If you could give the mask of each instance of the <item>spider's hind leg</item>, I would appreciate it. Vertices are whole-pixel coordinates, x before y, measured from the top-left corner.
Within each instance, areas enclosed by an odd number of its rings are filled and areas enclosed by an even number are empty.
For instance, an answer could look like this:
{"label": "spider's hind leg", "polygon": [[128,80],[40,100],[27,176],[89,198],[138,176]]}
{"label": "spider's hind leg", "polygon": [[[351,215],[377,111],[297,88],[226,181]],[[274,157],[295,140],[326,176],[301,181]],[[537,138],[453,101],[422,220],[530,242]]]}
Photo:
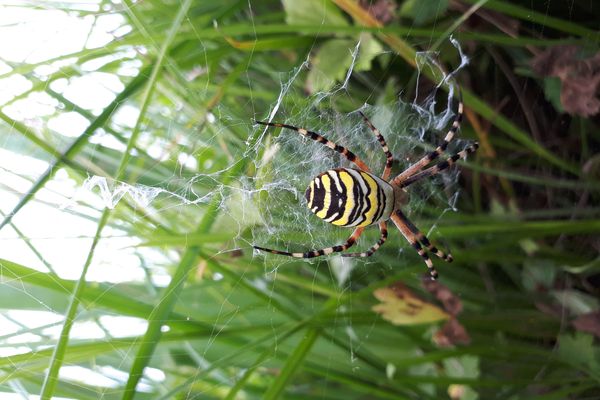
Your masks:
{"label": "spider's hind leg", "polygon": [[450,252],[446,253],[439,249],[431,243],[428,239],[400,210],[397,210],[396,213],[402,221],[408,228],[414,236],[415,239],[421,244],[430,252],[434,254],[439,258],[449,263],[453,261],[453,258]]}
{"label": "spider's hind leg", "polygon": [[355,244],[358,239],[364,230],[364,227],[358,227],[353,232],[343,245],[339,245],[317,250],[312,250],[304,252],[289,252],[271,249],[253,245],[253,248],[263,251],[275,254],[283,255],[296,258],[312,258],[330,254],[336,252],[341,252],[346,250]]}
{"label": "spider's hind leg", "polygon": [[[453,258],[450,254],[446,254],[432,245],[422,232],[419,231],[416,227],[400,210],[396,210],[391,217],[391,219],[406,239],[414,248],[424,261],[429,270],[430,275],[433,280],[437,280],[438,274],[427,252],[427,250],[448,262],[452,262]],[[426,249],[423,248],[424,245]]]}
{"label": "spider's hind leg", "polygon": [[449,263],[453,261],[453,257],[449,251],[447,254],[440,250],[436,247],[430,243],[426,236],[422,232],[418,231],[415,236],[418,241],[426,247],[428,251],[434,254],[439,258]]}
{"label": "spider's hind leg", "polygon": [[387,226],[387,222],[379,222],[380,234],[380,239],[370,248],[365,252],[347,253],[340,255],[343,257],[367,257],[371,256],[384,244],[386,240],[388,235]]}

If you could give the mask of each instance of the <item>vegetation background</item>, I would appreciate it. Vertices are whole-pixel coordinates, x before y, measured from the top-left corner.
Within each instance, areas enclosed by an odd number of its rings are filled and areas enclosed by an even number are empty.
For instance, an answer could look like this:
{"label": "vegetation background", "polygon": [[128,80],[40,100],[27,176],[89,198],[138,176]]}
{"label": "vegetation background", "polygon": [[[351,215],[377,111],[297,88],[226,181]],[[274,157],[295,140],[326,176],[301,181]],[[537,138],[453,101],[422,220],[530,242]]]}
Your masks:
{"label": "vegetation background", "polygon": [[[17,188],[3,183],[0,304],[3,318],[17,326],[1,337],[0,390],[27,398],[32,395],[81,399],[311,398],[334,399],[600,399],[600,257],[600,143],[598,87],[600,83],[600,7],[593,1],[404,0],[196,1],[125,0],[89,2],[7,2],[2,6],[61,11],[85,19],[120,14],[123,22],[108,44],[37,62],[9,62],[1,78],[22,77],[31,83],[30,88],[5,101],[0,112],[0,145],[6,151],[43,161],[48,169],[35,175],[12,170],[29,184]],[[340,114],[364,105],[414,98],[416,83],[432,86],[426,71],[416,80],[415,51],[438,50],[441,64],[456,67],[460,61],[449,35],[458,40],[471,62],[459,75],[467,111],[460,138],[480,141],[480,152],[463,165],[458,212],[441,215],[437,205],[425,203],[413,218],[424,229],[437,222],[431,238],[445,240],[456,260],[452,266],[439,265],[440,285],[420,280],[425,266],[415,253],[397,254],[408,245],[395,232],[367,267],[356,268],[341,287],[331,272],[335,259],[314,262],[288,261],[273,274],[251,248],[253,226],[230,224],[222,211],[238,182],[257,177],[255,153],[247,153],[263,133],[250,123],[271,111],[288,76],[309,57],[312,68],[299,71],[286,101],[300,103],[305,95],[328,90],[343,81],[353,61],[348,52],[360,39],[365,49],[350,75],[345,100],[328,104]],[[49,261],[36,233],[50,220],[25,227],[17,223],[44,190],[51,190],[60,170],[80,187],[88,176],[106,177],[112,190],[117,182],[166,192],[143,192],[153,200],[145,206],[125,195],[113,209],[79,199],[80,217],[95,223],[97,233],[87,240],[77,280],[55,271],[60,260]],[[136,263],[118,268],[144,268],[142,278],[116,284],[86,275],[100,261],[99,248],[122,234],[137,241],[126,250],[138,256]],[[96,72],[116,76],[123,86],[100,111],[73,102],[51,83],[66,79],[66,85]],[[41,92],[57,101],[51,112],[33,119],[11,116],[10,105]],[[66,113],[77,113],[89,123],[75,138],[49,128],[48,121]],[[142,332],[118,334],[106,328],[106,317],[141,320]],[[19,310],[55,313],[57,321],[50,324],[16,318]],[[137,110],[131,127],[113,119],[126,106]],[[7,248],[17,241],[29,246],[22,258],[6,257]],[[101,330],[100,336],[83,337],[76,332],[91,324]],[[99,134],[111,136],[120,146],[109,146],[94,140]],[[100,373],[109,383],[83,379],[84,371]],[[59,192],[49,205],[60,206],[69,197]],[[79,367],[80,377],[64,374],[67,367]],[[183,163],[179,155],[188,154],[195,162]],[[303,243],[291,230],[288,240]],[[210,179],[194,179],[210,172]]]}

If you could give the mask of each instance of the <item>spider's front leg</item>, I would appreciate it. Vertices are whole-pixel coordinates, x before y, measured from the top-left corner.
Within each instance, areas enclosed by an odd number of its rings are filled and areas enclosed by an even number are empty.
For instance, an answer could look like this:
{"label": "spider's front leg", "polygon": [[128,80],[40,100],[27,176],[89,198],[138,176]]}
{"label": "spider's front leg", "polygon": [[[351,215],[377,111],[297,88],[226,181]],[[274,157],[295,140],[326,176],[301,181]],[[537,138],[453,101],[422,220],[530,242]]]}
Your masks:
{"label": "spider's front leg", "polygon": [[458,107],[456,116],[451,126],[441,144],[433,151],[427,154],[405,170],[399,175],[392,180],[392,184],[399,185],[408,178],[421,170],[434,160],[441,156],[446,150],[448,146],[460,128],[463,117],[464,109],[464,105],[462,99],[462,94],[459,88],[458,93]]}
{"label": "spider's front leg", "polygon": [[365,122],[376,137],[381,146],[383,151],[386,156],[386,164],[383,172],[381,178],[387,181],[391,172],[392,167],[394,159],[392,154],[385,140],[385,139],[381,133],[362,112],[359,112]]}
{"label": "spider's front leg", "polygon": [[342,155],[361,169],[365,171],[370,172],[369,168],[358,156],[348,149],[335,143],[318,133],[302,128],[286,124],[257,121],[254,122],[263,125],[274,127],[280,127],[290,129],[296,131],[301,135],[320,143]]}
{"label": "spider's front leg", "polygon": [[478,142],[473,142],[473,143],[461,151],[449,157],[445,160],[427,169],[417,173],[400,182],[399,187],[404,188],[413,183],[425,178],[434,176],[443,171],[449,168],[453,165],[460,159],[466,159],[467,155],[475,152],[478,148]]}

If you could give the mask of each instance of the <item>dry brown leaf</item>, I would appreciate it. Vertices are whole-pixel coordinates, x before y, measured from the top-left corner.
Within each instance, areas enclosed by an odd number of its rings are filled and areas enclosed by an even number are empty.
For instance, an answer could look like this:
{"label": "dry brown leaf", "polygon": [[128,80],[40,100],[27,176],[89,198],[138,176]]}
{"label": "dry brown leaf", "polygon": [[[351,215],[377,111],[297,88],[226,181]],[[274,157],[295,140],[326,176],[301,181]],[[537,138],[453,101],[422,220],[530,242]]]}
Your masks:
{"label": "dry brown leaf", "polygon": [[587,117],[597,114],[600,110],[600,99],[597,97],[600,83],[600,51],[591,57],[585,59],[577,57],[581,47],[574,45],[559,45],[548,48],[536,56],[531,62],[532,68],[537,74],[546,77],[550,76],[557,77],[561,80],[561,104],[567,113]]}
{"label": "dry brown leaf", "polygon": [[465,345],[470,343],[470,337],[467,332],[465,328],[460,324],[456,318],[452,318],[438,331],[434,335],[433,339],[436,344],[440,347],[451,347],[458,344],[462,344]]}
{"label": "dry brown leaf", "polygon": [[376,19],[383,24],[387,24],[394,19],[397,6],[395,2],[391,0],[377,0],[373,2],[365,0],[360,0],[359,3],[360,7],[366,10]]}
{"label": "dry brown leaf", "polygon": [[375,290],[374,295],[381,303],[372,307],[373,311],[380,314],[386,320],[396,325],[409,325],[429,323],[446,320],[445,325],[434,334],[433,341],[440,347],[449,347],[459,344],[466,344],[470,343],[470,337],[465,329],[458,321],[452,312],[459,313],[462,309],[462,302],[445,286],[433,281],[427,280],[422,283],[428,291],[444,304],[445,311],[433,304],[429,303],[418,297],[407,287],[401,283],[397,283],[389,287]]}
{"label": "dry brown leaf", "polygon": [[581,315],[572,321],[573,326],[579,331],[591,333],[596,336],[600,338],[600,309],[592,312]]}
{"label": "dry brown leaf", "polygon": [[457,316],[461,312],[463,308],[461,300],[457,296],[453,294],[449,288],[442,284],[438,281],[434,281],[430,279],[424,279],[422,282],[422,286],[431,294],[442,303],[443,307],[449,314],[453,316]]}

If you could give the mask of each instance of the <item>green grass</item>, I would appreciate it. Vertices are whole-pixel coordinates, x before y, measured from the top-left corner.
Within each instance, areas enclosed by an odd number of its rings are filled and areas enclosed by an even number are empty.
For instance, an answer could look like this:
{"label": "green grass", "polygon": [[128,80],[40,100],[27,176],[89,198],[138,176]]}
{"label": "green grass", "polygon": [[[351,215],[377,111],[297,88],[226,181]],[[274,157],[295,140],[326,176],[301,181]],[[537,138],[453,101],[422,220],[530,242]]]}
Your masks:
{"label": "green grass", "polygon": [[[148,0],[142,2],[104,3],[102,11],[85,10],[58,2],[44,3],[43,9],[67,10],[83,18],[118,13],[128,31],[100,48],[81,50],[41,62],[11,63],[1,78],[23,77],[32,85],[0,108],[0,148],[48,163],[44,173],[11,172],[27,184],[1,183],[2,196],[18,194],[15,202],[2,202],[0,229],[10,233],[5,245],[25,243],[23,258],[10,258],[0,251],[2,317],[17,328],[0,336],[0,348],[9,351],[18,345],[20,354],[0,356],[0,392],[83,399],[320,398],[446,399],[450,388],[465,390],[460,399],[532,399],[595,398],[600,396],[600,347],[592,334],[575,329],[574,319],[598,309],[600,201],[598,118],[563,114],[552,104],[561,95],[529,66],[534,55],[554,45],[577,45],[583,57],[598,53],[600,11],[585,1],[536,3],[469,0],[470,18],[445,3],[407,1],[385,27],[351,0],[293,2],[193,1],[166,3]],[[459,138],[482,143],[478,155],[463,163],[457,212],[443,213],[444,186],[441,180],[416,192],[434,195],[408,213],[435,242],[452,249],[456,261],[449,266],[435,260],[442,282],[464,307],[457,316],[471,342],[443,348],[431,337],[441,324],[393,325],[372,311],[375,290],[401,282],[429,303],[441,305],[421,284],[424,263],[392,229],[387,244],[366,263],[359,262],[342,286],[336,279],[337,260],[320,259],[313,262],[254,256],[250,245],[258,234],[270,235],[260,221],[282,228],[274,238],[301,246],[314,240],[332,244],[347,232],[333,229],[314,232],[293,218],[305,211],[299,202],[292,216],[275,212],[269,194],[250,195],[249,191],[274,182],[287,160],[304,155],[276,138],[290,132],[256,129],[251,120],[267,116],[285,88],[276,121],[289,115],[316,124],[335,125],[327,119],[343,115],[367,103],[377,105],[414,98],[416,80],[415,53],[439,45],[439,62],[449,69],[461,62],[447,35],[452,32],[471,61],[458,75],[468,111]],[[34,226],[23,223],[35,204],[52,204],[44,196],[65,173],[78,187],[91,174],[163,191],[146,206],[125,195],[114,209],[102,209],[78,199],[79,207],[60,211],[66,219],[74,216],[94,226],[78,270],[65,278],[63,261],[54,258],[41,237],[46,220]],[[123,86],[101,110],[85,109],[53,83],[71,82],[96,71],[117,77]],[[113,263],[105,248],[140,260],[118,268],[143,270],[143,278],[114,284],[95,281],[88,272]],[[345,89],[317,104],[307,91],[311,86],[331,90],[348,71],[345,43],[360,41],[366,47],[383,51],[361,54]],[[17,118],[9,106],[40,92],[53,101],[53,111],[37,119]],[[110,377],[114,369],[123,372],[110,388],[68,379],[59,371],[76,365]],[[51,119],[74,111],[90,123],[76,138],[51,130]],[[116,335],[104,321],[125,316],[144,323],[143,332]],[[18,317],[22,311],[53,312],[55,322],[24,321]],[[138,110],[132,127],[122,123],[118,114],[129,107]],[[85,322],[103,331],[103,338],[80,337]],[[427,91],[435,77],[432,70],[423,69],[418,86]],[[304,178],[306,163],[284,171],[291,178]],[[389,141],[400,146],[408,133],[387,132]],[[197,166],[178,163],[183,154],[195,159]],[[501,24],[510,22],[519,35],[508,35]],[[101,131],[121,147],[97,140]],[[270,158],[269,146],[277,142],[284,146]],[[414,138],[406,146],[422,151],[423,144]],[[375,228],[360,245],[377,240]],[[313,68],[296,70],[310,56]],[[38,68],[58,62],[46,76]],[[317,81],[319,68],[330,81]],[[165,375],[163,380],[151,378],[158,369]],[[357,152],[371,158],[370,147]],[[532,134],[531,114],[539,129]],[[135,239],[123,247],[121,238]],[[510,68],[499,68],[498,57]]]}

